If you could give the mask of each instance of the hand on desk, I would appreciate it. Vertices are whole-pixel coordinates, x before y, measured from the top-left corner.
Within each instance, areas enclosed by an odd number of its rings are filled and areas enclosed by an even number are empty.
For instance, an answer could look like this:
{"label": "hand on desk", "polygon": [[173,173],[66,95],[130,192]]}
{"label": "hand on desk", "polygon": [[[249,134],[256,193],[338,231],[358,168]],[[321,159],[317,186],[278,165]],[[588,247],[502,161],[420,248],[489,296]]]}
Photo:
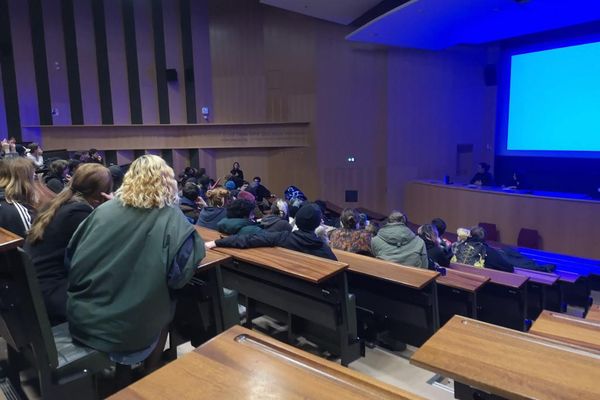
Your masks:
{"label": "hand on desk", "polygon": [[217,247],[215,241],[211,241],[209,242],[205,242],[205,248],[209,250],[213,248]]}

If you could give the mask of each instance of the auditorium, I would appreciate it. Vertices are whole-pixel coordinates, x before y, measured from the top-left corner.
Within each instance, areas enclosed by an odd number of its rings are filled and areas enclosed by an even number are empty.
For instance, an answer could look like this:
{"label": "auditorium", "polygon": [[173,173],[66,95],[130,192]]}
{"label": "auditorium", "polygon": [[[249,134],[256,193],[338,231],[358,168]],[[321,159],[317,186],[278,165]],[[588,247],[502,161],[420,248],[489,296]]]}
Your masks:
{"label": "auditorium", "polygon": [[591,0],[0,0],[0,400],[105,399],[269,399],[600,400],[600,1]]}

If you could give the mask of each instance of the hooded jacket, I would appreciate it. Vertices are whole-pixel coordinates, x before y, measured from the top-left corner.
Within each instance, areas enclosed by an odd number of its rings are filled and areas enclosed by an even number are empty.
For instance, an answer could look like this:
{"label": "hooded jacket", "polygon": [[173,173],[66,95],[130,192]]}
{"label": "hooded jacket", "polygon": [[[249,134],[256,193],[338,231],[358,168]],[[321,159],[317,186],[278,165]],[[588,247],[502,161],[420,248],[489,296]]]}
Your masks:
{"label": "hooded jacket", "polygon": [[217,224],[221,220],[226,217],[226,208],[212,207],[204,207],[201,211],[196,224],[209,229],[218,230]]}
{"label": "hooded jacket", "polygon": [[428,269],[428,258],[425,244],[421,238],[416,235],[403,223],[390,223],[381,228],[376,236],[372,239],[371,246],[372,252],[374,256],[381,259],[398,263],[404,265]]}
{"label": "hooded jacket", "polygon": [[292,227],[289,222],[276,215],[268,215],[264,216],[260,222],[261,225],[265,231],[274,232],[283,232],[287,231],[290,232],[292,231]]}
{"label": "hooded jacket", "polygon": [[259,234],[243,235],[234,235],[214,241],[218,247],[244,248],[267,247],[272,247],[277,246],[296,251],[316,256],[333,260],[338,260],[327,244],[322,241],[314,232],[307,232],[299,230],[292,232],[263,232]]}
{"label": "hooded jacket", "polygon": [[26,237],[27,232],[31,227],[33,217],[33,213],[29,208],[22,204],[15,202],[8,202],[5,197],[4,189],[0,189],[0,227],[5,229],[24,238]]}
{"label": "hooded jacket", "polygon": [[246,218],[228,218],[226,217],[219,221],[217,225],[217,228],[219,232],[230,235],[239,234],[246,234],[259,233],[263,231],[260,225]]}

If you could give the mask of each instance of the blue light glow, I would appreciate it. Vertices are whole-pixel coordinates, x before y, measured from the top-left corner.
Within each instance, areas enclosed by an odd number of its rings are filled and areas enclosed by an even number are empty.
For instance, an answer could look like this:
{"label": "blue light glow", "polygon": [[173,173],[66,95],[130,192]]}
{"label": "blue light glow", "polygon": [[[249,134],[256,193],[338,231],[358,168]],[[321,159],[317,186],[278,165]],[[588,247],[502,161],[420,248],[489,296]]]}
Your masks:
{"label": "blue light glow", "polygon": [[596,152],[600,151],[600,42],[516,55],[511,56],[511,65],[508,124],[507,150],[528,151],[555,151]]}

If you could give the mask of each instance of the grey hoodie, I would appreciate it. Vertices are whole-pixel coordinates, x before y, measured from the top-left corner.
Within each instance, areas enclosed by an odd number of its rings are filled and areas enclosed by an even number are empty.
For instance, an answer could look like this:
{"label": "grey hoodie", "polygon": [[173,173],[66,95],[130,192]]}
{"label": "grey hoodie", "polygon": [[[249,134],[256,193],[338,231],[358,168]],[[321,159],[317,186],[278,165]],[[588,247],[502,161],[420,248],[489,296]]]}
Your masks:
{"label": "grey hoodie", "polygon": [[377,235],[371,240],[371,247],[373,255],[378,258],[398,263],[404,265],[428,269],[428,263],[426,247],[424,241],[416,235],[403,223],[392,223],[386,225],[380,229]]}

